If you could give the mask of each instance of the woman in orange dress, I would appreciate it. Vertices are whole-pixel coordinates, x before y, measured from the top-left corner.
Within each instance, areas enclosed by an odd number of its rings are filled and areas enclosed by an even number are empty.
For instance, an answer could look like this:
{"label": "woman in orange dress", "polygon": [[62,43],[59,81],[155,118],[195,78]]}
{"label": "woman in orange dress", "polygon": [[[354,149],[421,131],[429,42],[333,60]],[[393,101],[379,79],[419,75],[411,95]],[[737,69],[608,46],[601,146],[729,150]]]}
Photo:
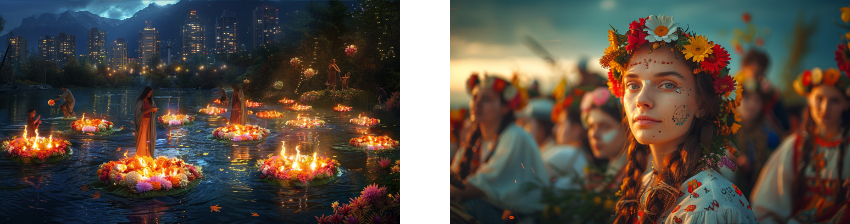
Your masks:
{"label": "woman in orange dress", "polygon": [[134,119],[136,134],[136,156],[145,156],[154,157],[156,138],[157,135],[155,125],[155,114],[158,110],[151,96],[152,94],[152,88],[147,85],[137,100],[135,107]]}

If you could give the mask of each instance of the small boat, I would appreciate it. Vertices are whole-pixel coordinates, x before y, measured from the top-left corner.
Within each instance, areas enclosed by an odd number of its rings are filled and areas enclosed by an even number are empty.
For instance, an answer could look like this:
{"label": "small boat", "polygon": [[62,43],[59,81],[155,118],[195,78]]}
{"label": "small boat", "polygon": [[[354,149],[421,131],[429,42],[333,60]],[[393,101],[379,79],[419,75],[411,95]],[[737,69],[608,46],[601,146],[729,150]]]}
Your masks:
{"label": "small boat", "polygon": [[36,89],[41,90],[48,90],[53,89],[53,87],[47,84],[44,84],[40,85],[36,85]]}

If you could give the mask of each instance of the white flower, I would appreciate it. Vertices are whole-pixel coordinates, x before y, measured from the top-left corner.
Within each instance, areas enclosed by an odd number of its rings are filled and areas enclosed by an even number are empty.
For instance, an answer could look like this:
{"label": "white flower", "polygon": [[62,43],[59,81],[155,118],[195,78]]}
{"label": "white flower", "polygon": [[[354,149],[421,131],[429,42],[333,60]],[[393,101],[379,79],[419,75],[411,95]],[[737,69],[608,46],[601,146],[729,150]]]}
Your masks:
{"label": "white flower", "polygon": [[823,73],[821,69],[818,67],[816,67],[811,70],[811,84],[812,86],[819,85],[822,81],[823,77]]}
{"label": "white flower", "polygon": [[649,42],[664,41],[668,43],[677,40],[678,36],[672,34],[678,29],[678,23],[673,24],[673,17],[662,15],[656,16],[651,14],[647,23],[645,23],[646,28],[642,29],[648,33],[645,39],[649,41]]}
{"label": "white flower", "polygon": [[511,85],[507,85],[505,89],[503,91],[503,98],[507,101],[511,101],[515,97],[517,93],[517,89],[515,88]]}

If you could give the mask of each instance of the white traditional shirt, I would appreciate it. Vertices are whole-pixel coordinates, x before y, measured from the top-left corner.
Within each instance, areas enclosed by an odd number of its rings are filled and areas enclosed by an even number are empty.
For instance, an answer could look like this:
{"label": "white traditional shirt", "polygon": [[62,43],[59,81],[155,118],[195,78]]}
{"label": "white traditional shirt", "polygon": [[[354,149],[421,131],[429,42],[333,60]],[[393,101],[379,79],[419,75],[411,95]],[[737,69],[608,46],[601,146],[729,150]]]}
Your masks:
{"label": "white traditional shirt", "polygon": [[[798,138],[798,134],[793,134],[785,139],[784,141],[770,157],[765,165],[753,190],[753,209],[759,218],[766,223],[793,223],[822,221],[835,222],[835,220],[827,221],[823,218],[842,218],[834,215],[835,211],[828,211],[836,208],[836,203],[835,193],[846,193],[844,192],[836,192],[845,179],[850,178],[850,152],[845,151],[842,177],[838,179],[839,144],[827,144],[823,145],[817,144],[809,162],[804,168],[794,166],[800,166],[801,151],[796,149],[805,139]],[[791,197],[796,194],[792,191],[796,176],[800,171],[805,172],[805,196]],[[821,171],[818,175],[815,169],[816,164]],[[822,184],[817,183],[819,179]],[[826,194],[821,191],[826,190]]]}
{"label": "white traditional shirt", "polygon": [[[698,173],[683,183],[680,187],[680,195],[677,200],[676,206],[660,215],[656,223],[666,224],[689,223],[757,223],[755,216],[746,198],[738,188],[716,171],[709,169]],[[638,215],[638,219],[644,216],[644,206],[651,184],[655,182],[656,175],[651,171],[643,176],[641,188],[641,196],[640,200],[641,210]]]}
{"label": "white traditional shirt", "polygon": [[555,145],[542,153],[542,158],[545,164],[551,179],[555,179],[553,185],[556,189],[578,189],[582,186],[575,182],[584,178],[585,174],[584,169],[588,164],[588,159],[581,149],[572,145]]}
{"label": "white traditional shirt", "polygon": [[[484,141],[481,148],[482,154],[479,168],[467,178],[467,182],[482,191],[486,196],[485,200],[504,209],[514,209],[520,213],[531,213],[543,210],[543,206],[540,201],[541,195],[540,190],[527,192],[525,187],[527,183],[535,183],[541,186],[548,186],[548,181],[549,176],[535,141],[532,136],[523,129],[512,123],[498,136],[498,142],[494,149],[492,141]],[[456,153],[456,157],[452,166],[452,170],[460,170],[460,163],[464,153]],[[493,152],[489,159],[487,157]]]}

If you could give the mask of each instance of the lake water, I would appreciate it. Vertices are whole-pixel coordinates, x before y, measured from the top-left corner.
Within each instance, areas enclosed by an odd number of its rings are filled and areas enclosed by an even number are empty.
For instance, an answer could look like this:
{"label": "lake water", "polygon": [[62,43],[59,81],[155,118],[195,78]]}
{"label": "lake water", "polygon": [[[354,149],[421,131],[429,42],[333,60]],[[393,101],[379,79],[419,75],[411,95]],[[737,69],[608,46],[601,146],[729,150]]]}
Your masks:
{"label": "lake water", "polygon": [[[348,123],[349,119],[361,114],[381,119],[381,125],[368,129],[369,133],[384,135],[399,140],[399,115],[372,112],[364,108],[354,108],[352,112],[338,113],[326,108],[316,108],[309,112],[287,112],[276,100],[258,101],[266,105],[260,108],[248,108],[254,112],[273,109],[285,114],[285,119],[265,120],[249,115],[248,123],[268,128],[273,132],[263,144],[244,146],[220,143],[206,138],[216,128],[225,125],[230,113],[213,116],[198,114],[198,109],[212,103],[217,96],[211,90],[154,90],[154,99],[159,108],[159,117],[168,111],[196,116],[196,122],[193,126],[174,128],[157,127],[156,156],[178,157],[191,164],[202,166],[206,177],[197,187],[186,194],[146,199],[131,199],[91,189],[84,191],[80,188],[95,179],[100,164],[133,155],[135,151],[132,120],[135,101],[142,88],[135,89],[71,89],[76,99],[75,112],[80,116],[107,119],[125,130],[106,137],[77,135],[63,137],[71,142],[74,153],[67,159],[59,163],[37,165],[19,164],[0,154],[0,223],[35,222],[79,223],[84,222],[167,222],[254,223],[277,222],[316,223],[315,216],[332,215],[331,202],[345,203],[358,196],[364,187],[377,181],[378,175],[372,171],[377,166],[372,160],[376,155],[359,152],[348,152],[332,149],[333,145],[347,144],[350,138],[362,136],[357,129],[361,127]],[[281,141],[286,141],[287,152],[293,152],[296,145],[300,145],[302,154],[318,153],[340,161],[342,173],[339,179],[326,185],[314,186],[304,189],[274,186],[260,180],[255,165],[257,160],[280,151]],[[52,107],[46,103],[61,93],[61,89],[4,93],[0,94],[0,139],[23,134],[27,108],[35,108],[43,121],[39,129],[40,136],[45,136],[69,129],[71,121],[61,120],[62,114],[57,105]],[[320,117],[328,122],[322,129],[302,129],[285,127],[284,122],[299,115]],[[211,205],[221,206],[220,212],[210,212]],[[400,158],[397,151],[388,156],[395,160]],[[103,196],[95,200],[92,195],[98,192]]]}

